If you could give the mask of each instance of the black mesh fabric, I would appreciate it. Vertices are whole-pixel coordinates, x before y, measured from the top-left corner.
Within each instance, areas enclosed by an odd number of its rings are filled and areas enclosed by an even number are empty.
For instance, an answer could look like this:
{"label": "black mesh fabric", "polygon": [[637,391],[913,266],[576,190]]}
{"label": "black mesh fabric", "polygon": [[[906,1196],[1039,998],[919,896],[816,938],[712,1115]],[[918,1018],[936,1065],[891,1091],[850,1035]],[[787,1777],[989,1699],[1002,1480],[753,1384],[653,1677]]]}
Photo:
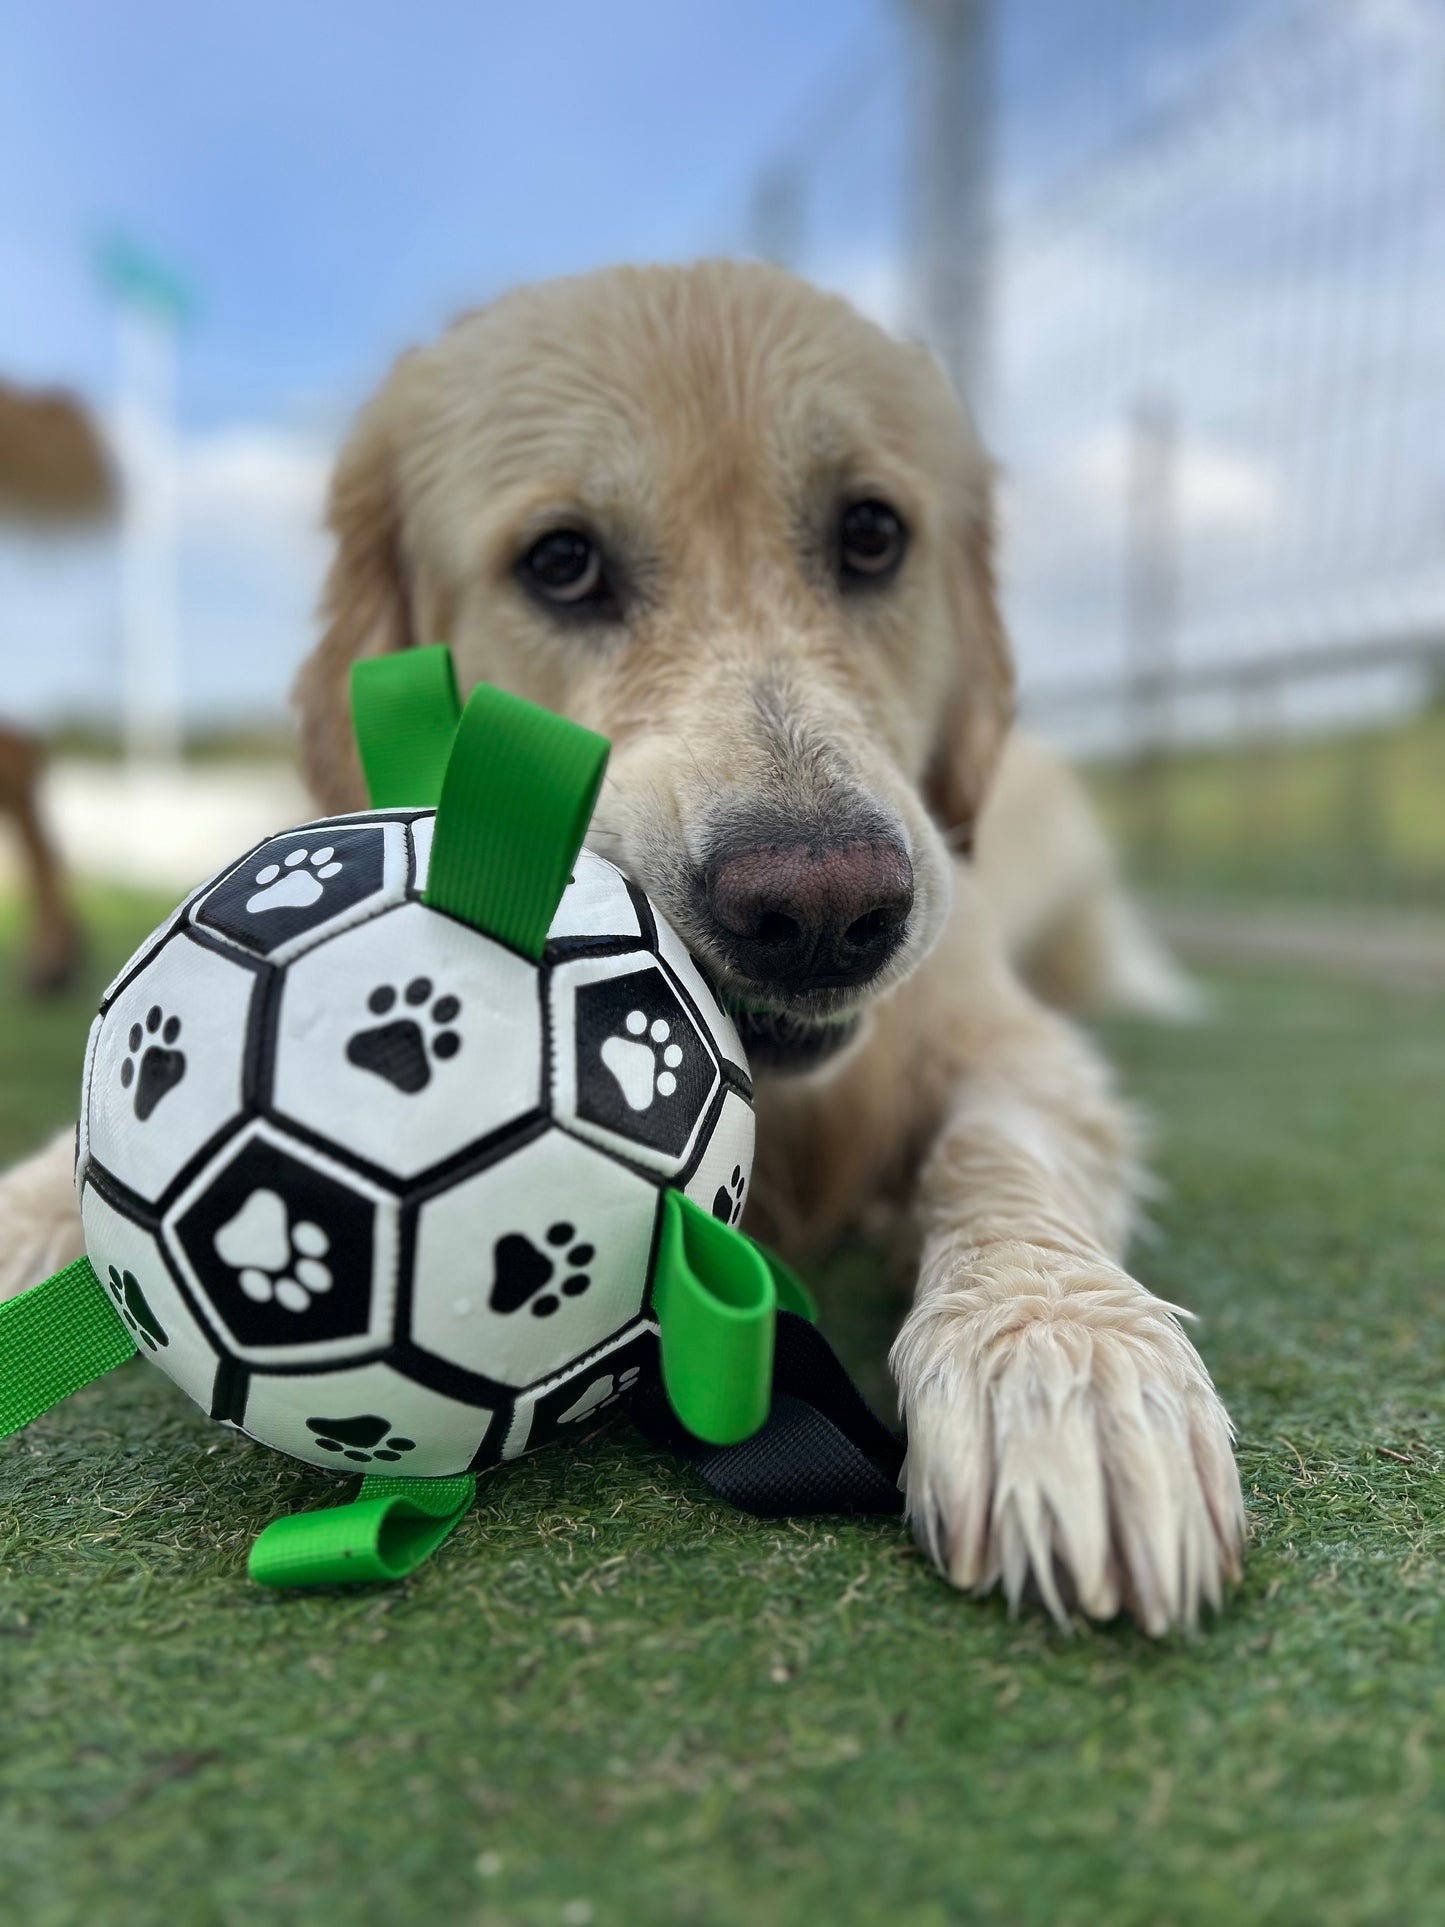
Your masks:
{"label": "black mesh fabric", "polygon": [[824,1336],[806,1318],[784,1311],[777,1316],[772,1406],[761,1430],[734,1446],[709,1446],[685,1430],[673,1414],[659,1380],[634,1395],[630,1407],[634,1421],[649,1440],[691,1461],[712,1491],[732,1505],[763,1518],[832,1514],[900,1514],[904,1504],[898,1484],[906,1442],[874,1416]]}

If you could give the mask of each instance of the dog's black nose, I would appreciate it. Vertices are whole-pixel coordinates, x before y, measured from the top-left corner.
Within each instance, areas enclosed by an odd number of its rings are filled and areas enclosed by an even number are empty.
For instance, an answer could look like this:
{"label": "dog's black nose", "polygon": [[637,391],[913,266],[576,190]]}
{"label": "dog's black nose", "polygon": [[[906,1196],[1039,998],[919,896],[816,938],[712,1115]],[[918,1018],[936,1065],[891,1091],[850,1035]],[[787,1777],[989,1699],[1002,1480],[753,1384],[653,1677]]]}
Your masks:
{"label": "dog's black nose", "polygon": [[733,853],[707,876],[707,900],[733,967],[753,981],[793,992],[860,986],[877,975],[902,942],[913,899],[913,871],[908,855],[897,841],[865,838],[824,846],[803,842],[755,846]]}

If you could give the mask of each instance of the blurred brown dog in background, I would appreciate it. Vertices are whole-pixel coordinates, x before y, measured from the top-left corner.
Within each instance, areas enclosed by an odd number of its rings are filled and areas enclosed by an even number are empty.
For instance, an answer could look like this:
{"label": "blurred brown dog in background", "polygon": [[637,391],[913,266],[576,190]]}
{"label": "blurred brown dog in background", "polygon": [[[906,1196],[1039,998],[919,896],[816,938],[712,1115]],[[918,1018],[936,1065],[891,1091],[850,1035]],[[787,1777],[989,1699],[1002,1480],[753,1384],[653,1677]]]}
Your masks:
{"label": "blurred brown dog in background", "polygon": [[[691,268],[621,269],[514,291],[400,361],[353,431],[334,476],[327,629],[297,681],[305,770],[320,806],[334,812],[365,802],[349,724],[346,677],[356,657],[448,639],[463,688],[486,679],[573,717],[611,738],[613,758],[590,840],[648,891],[724,989],[758,1074],[759,1145],[748,1224],[793,1252],[825,1242],[861,1216],[890,1217],[913,1253],[914,1295],[891,1359],[908,1428],[907,1503],[919,1539],[952,1582],[1106,1618],[1126,1607],[1153,1633],[1193,1619],[1237,1571],[1243,1514],[1227,1416],[1178,1316],[1122,1267],[1138,1179],[1129,1124],[1094,1048],[1025,981],[1063,1000],[1177,1007],[1185,988],[1134,917],[1073,777],[1035,745],[1009,740],[1014,680],[994,594],[989,470],[960,406],[930,355],[887,336],[840,301],[765,266],[708,262]],[[78,1235],[64,1142],[0,1183],[0,1289],[15,1290],[70,1253]]]}
{"label": "blurred brown dog in background", "polygon": [[45,759],[43,747],[34,736],[0,722],[0,816],[7,816],[14,822],[29,888],[32,921],[25,961],[25,983],[34,995],[49,995],[64,989],[73,979],[81,951],[80,930],[68,906],[60,857],[43,819],[40,798],[40,781]]}

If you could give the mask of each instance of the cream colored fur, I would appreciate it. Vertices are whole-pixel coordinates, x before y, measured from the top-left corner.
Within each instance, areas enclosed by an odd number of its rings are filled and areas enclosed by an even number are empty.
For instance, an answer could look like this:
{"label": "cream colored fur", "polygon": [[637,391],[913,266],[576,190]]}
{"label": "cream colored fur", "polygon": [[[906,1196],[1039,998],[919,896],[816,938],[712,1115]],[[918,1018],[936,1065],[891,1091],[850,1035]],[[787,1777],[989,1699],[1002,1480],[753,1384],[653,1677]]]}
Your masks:
{"label": "cream colored fur", "polygon": [[[1026,988],[1009,955],[1063,992],[1170,1002],[1180,982],[1135,922],[1071,777],[1041,750],[1015,743],[985,809],[1012,710],[1012,674],[991,580],[988,472],[967,421],[930,358],[883,335],[840,302],[771,269],[710,262],[691,269],[624,269],[514,292],[402,360],[360,420],[335,473],[327,629],[297,682],[307,771],[321,807],[343,810],[363,800],[347,716],[346,677],[355,656],[450,639],[463,685],[493,680],[602,730],[615,746],[593,840],[639,881],[725,979],[689,885],[717,811],[758,793],[813,808],[840,782],[874,799],[904,828],[917,885],[908,939],[882,979],[831,1012],[861,1017],[856,1041],[812,1075],[759,1081],[759,1151],[749,1223],[797,1253],[860,1221],[889,1221],[911,1260],[915,1293],[891,1358],[910,1438],[907,1499],[917,1537],[953,1583],[1106,1618],[1127,1607],[1151,1633],[1191,1622],[1237,1572],[1243,1517],[1227,1416],[1179,1317],[1123,1269],[1138,1174],[1129,1120],[1092,1045]],[[583,524],[623,563],[632,591],[618,622],[581,629],[532,602],[515,580],[516,562],[546,529]],[[13,1290],[76,1248],[68,1147],[54,1147],[0,1183],[0,1290]],[[911,526],[910,554],[889,589],[841,600],[826,564],[826,536],[841,498],[884,494]],[[959,856],[978,830],[977,865]]]}
{"label": "cream colored fur", "polygon": [[57,1133],[42,1151],[0,1176],[0,1300],[11,1297],[82,1255],[83,1241],[74,1183],[75,1148],[73,1131]]}
{"label": "cream colored fur", "polygon": [[1074,771],[1044,743],[1017,730],[1009,738],[979,822],[974,870],[979,885],[990,904],[1004,947],[1031,987],[1048,1001],[1067,1010],[1131,1013],[1169,1021],[1187,1021],[1202,1014],[1202,996],[1149,930],[1122,885],[1116,858]]}

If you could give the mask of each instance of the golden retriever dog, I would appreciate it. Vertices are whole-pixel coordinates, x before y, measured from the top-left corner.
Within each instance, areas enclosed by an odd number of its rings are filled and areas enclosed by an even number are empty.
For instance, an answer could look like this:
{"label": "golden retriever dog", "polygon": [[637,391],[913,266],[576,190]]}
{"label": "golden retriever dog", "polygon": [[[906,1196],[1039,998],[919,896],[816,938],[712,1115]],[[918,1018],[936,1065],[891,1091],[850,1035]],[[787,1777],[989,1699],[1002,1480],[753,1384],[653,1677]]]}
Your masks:
{"label": "golden retriever dog", "polygon": [[[1119,994],[1168,999],[1167,968],[1128,920],[1093,836],[1082,894],[1019,880],[1021,864],[1048,873],[1050,828],[1082,816],[1067,778],[1022,746],[970,854],[1010,726],[1014,682],[992,580],[989,470],[965,415],[933,358],[888,336],[837,299],[764,265],[709,262],[690,267],[623,268],[513,291],[399,361],[340,454],[329,511],[336,542],[322,637],[297,680],[305,773],[327,812],[365,804],[348,714],[347,673],[357,657],[447,639],[464,689],[486,679],[605,733],[613,756],[589,840],[648,892],[710,971],[736,1013],[757,1077],[759,1145],[748,1223],[792,1254],[827,1243],[861,1218],[890,1225],[911,1255],[912,1299],[890,1359],[908,1432],[906,1504],[918,1540],[953,1584],[1106,1619],[1127,1609],[1152,1633],[1191,1623],[1237,1571],[1243,1515],[1228,1418],[1179,1313],[1131,1276],[1123,1263],[1139,1178],[1129,1120],[1091,1043],[1027,987],[1009,947],[1049,977],[1049,923],[1098,980],[1132,943],[1144,969],[1111,969]],[[0,1186],[0,1283],[10,1288],[72,1253],[77,1235],[63,1143]]]}

